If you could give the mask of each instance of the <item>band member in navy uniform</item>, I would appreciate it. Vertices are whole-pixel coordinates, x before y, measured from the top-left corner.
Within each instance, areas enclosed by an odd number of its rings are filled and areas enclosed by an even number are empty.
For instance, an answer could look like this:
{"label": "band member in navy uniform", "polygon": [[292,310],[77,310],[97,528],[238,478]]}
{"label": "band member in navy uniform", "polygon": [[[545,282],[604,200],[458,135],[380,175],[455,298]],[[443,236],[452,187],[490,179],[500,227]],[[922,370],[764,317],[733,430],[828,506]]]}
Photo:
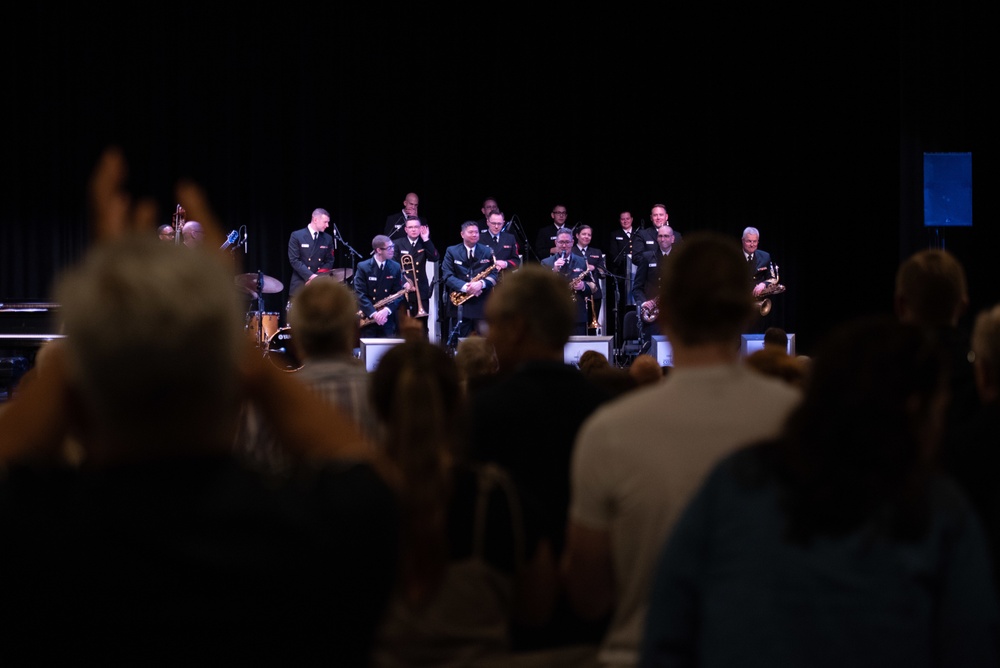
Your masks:
{"label": "band member in navy uniform", "polygon": [[591,272],[591,280],[595,285],[595,289],[589,303],[590,314],[588,320],[588,329],[590,329],[590,322],[597,320],[602,305],[603,295],[599,281],[607,273],[604,254],[600,249],[595,248],[590,245],[593,237],[593,230],[591,226],[579,222],[573,231],[576,242],[571,250],[573,254],[584,258],[587,263],[587,267]]}
{"label": "band member in navy uniform", "polygon": [[541,264],[564,276],[570,285],[576,306],[576,315],[572,335],[586,335],[589,314],[585,299],[592,296],[597,288],[596,281],[590,274],[580,279],[587,270],[587,263],[584,257],[572,254],[573,234],[570,229],[563,227],[557,231],[555,239],[556,253],[543,260]]}
{"label": "band member in navy uniform", "polygon": [[568,214],[566,205],[558,204],[554,206],[550,215],[552,219],[552,224],[543,226],[538,232],[535,243],[534,251],[537,257],[537,261],[542,261],[554,254],[556,245],[555,243],[558,230],[565,227]]}
{"label": "band member in navy uniform", "polygon": [[289,287],[289,301],[299,289],[317,276],[330,271],[334,267],[333,238],[326,231],[330,224],[330,217],[326,209],[318,208],[312,212],[311,222],[304,228],[291,233],[288,246],[288,256],[292,271]]}
{"label": "band member in navy uniform", "polygon": [[514,271],[520,266],[519,248],[516,238],[513,234],[502,231],[505,224],[503,212],[491,211],[488,216],[485,229],[480,229],[480,237],[481,243],[489,247],[493,252],[501,282],[505,272]]}
{"label": "band member in navy uniform", "polygon": [[636,273],[632,292],[636,307],[640,313],[640,325],[643,341],[641,350],[644,354],[649,348],[652,334],[660,334],[658,319],[647,323],[642,317],[643,309],[649,310],[658,309],[658,297],[660,290],[660,278],[663,274],[663,265],[670,253],[675,239],[673,230],[668,224],[664,224],[657,229],[657,246],[655,250],[643,252],[637,261],[634,257],[636,264]]}
{"label": "band member in navy uniform", "polygon": [[390,213],[385,219],[385,230],[384,234],[395,242],[403,238],[404,231],[403,229],[406,224],[406,220],[412,216],[416,216],[420,221],[420,225],[426,225],[427,221],[423,219],[417,211],[420,206],[420,199],[416,193],[406,193],[406,197],[403,200],[403,209],[397,213]]}
{"label": "band member in navy uniform", "polygon": [[[481,322],[484,317],[484,307],[487,296],[496,285],[498,280],[496,266],[492,263],[493,253],[488,246],[478,243],[480,237],[479,224],[474,221],[465,221],[461,227],[462,243],[452,246],[447,249],[442,262],[442,275],[445,288],[443,299],[447,301],[448,311],[452,326],[449,331],[453,329],[461,307],[461,322],[457,333],[459,337],[466,337],[474,331],[480,332]],[[463,300],[461,306],[454,304],[451,297],[454,292]],[[449,335],[449,345],[453,344]]]}
{"label": "band member in navy uniform", "polygon": [[[408,216],[404,224],[405,236],[395,245],[400,257],[400,263],[403,264],[402,255],[410,255],[414,261],[414,270],[416,274],[416,290],[407,294],[406,310],[413,317],[417,317],[421,307],[426,311],[432,297],[431,288],[427,275],[427,262],[433,262],[437,263],[440,259],[440,255],[430,237],[429,227],[415,216]],[[413,277],[405,266],[403,267],[404,279],[412,282]],[[428,318],[420,317],[424,332],[428,332]]]}
{"label": "band member in navy uniform", "polygon": [[[403,278],[400,264],[394,260],[394,245],[387,235],[376,235],[372,242],[374,253],[370,258],[358,263],[354,276],[354,288],[363,319],[370,319],[372,322],[360,328],[360,338],[394,338],[398,332],[396,317],[397,311],[404,300],[405,294],[399,294],[397,298],[389,299],[392,295],[396,295],[404,290],[408,284]],[[389,300],[383,305],[378,307],[374,305],[385,300]]]}

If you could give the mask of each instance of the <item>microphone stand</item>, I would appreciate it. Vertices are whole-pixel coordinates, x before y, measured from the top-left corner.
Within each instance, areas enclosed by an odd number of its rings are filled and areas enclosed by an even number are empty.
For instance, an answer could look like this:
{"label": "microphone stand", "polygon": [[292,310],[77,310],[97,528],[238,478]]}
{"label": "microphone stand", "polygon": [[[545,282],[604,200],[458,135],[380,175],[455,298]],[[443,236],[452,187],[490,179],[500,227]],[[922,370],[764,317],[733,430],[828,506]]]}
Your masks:
{"label": "microphone stand", "polygon": [[338,240],[351,252],[351,267],[352,271],[350,275],[354,276],[356,263],[355,258],[364,259],[362,255],[357,251],[341,236],[338,228],[334,224],[334,236],[335,242]]}
{"label": "microphone stand", "polygon": [[506,231],[508,226],[513,226],[515,236],[516,238],[519,231],[524,248],[525,248],[524,257],[530,260],[530,256],[534,256],[535,261],[540,261],[535,254],[531,244],[521,224],[518,216],[515,214],[511,216],[511,220],[506,223],[503,231]]}
{"label": "microphone stand", "polygon": [[622,335],[623,324],[619,319],[619,302],[621,298],[621,293],[620,282],[626,278],[605,269],[604,276],[613,278],[614,290],[614,297],[612,309],[615,327],[615,353],[620,365],[621,355],[621,347],[623,343]]}
{"label": "microphone stand", "polygon": [[457,349],[459,332],[461,328],[463,313],[463,308],[464,304],[457,304],[457,316],[455,324],[450,333],[445,346],[454,353]]}

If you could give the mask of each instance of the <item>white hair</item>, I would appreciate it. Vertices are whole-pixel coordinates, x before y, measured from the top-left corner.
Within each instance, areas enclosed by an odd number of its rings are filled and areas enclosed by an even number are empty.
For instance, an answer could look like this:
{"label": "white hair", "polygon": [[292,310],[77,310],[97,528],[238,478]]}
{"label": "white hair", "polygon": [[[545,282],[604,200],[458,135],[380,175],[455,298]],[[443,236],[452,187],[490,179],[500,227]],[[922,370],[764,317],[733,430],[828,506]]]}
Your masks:
{"label": "white hair", "polygon": [[207,252],[139,236],[132,236],[94,248],[81,263],[60,278],[56,289],[73,378],[94,418],[104,427],[138,442],[197,437],[199,429],[208,429],[235,415],[238,404],[238,363],[244,341],[242,312],[230,272]]}

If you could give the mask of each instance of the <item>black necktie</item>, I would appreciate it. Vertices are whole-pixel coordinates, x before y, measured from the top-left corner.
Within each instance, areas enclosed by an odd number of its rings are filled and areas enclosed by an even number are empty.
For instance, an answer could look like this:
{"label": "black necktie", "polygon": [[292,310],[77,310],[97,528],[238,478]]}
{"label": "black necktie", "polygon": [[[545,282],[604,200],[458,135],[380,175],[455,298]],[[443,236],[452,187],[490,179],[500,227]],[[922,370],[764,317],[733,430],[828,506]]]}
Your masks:
{"label": "black necktie", "polygon": [[319,233],[314,231],[313,234],[313,240],[315,243],[318,239],[318,235]]}
{"label": "black necktie", "polygon": [[748,264],[753,264],[754,262],[754,255],[752,254],[748,254],[747,259]]}
{"label": "black necktie", "polygon": [[468,260],[473,262],[474,258],[474,250],[472,249],[468,249]]}
{"label": "black necktie", "polygon": [[493,239],[495,243],[498,243],[499,239],[498,240],[498,236],[493,236]]}

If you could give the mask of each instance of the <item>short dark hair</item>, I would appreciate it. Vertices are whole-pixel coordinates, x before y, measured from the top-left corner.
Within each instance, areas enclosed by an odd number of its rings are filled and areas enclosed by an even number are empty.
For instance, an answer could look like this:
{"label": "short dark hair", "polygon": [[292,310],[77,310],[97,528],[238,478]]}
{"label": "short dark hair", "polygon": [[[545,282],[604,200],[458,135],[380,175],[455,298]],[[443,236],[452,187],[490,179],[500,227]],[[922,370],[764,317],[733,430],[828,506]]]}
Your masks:
{"label": "short dark hair", "polygon": [[689,345],[735,341],[754,313],[752,291],[747,280],[746,263],[739,245],[735,240],[717,233],[701,231],[691,234],[672,256],[661,281],[660,302],[661,319],[680,341]]}
{"label": "short dark hair", "polygon": [[768,327],[764,333],[764,344],[777,346],[783,349],[787,349],[787,334],[784,329],[777,327]]}

